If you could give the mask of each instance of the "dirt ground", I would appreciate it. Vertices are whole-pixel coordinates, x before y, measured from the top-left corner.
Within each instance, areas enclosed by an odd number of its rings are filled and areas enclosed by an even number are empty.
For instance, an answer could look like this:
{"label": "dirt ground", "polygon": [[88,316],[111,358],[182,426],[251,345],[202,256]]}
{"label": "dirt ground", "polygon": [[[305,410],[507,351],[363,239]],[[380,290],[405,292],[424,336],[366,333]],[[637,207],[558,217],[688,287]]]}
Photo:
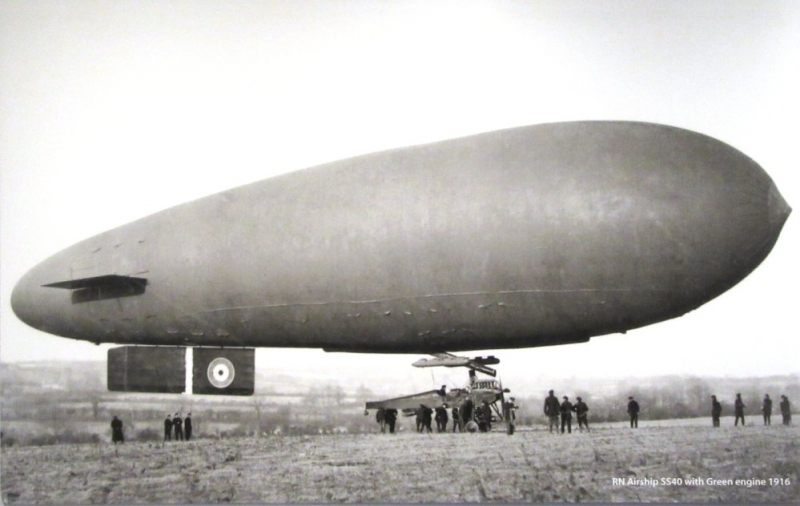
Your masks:
{"label": "dirt ground", "polygon": [[756,503],[800,501],[800,427],[764,426],[731,427],[723,421],[723,428],[714,429],[696,424],[662,424],[630,429],[622,425],[596,427],[591,433],[553,434],[540,427],[508,436],[500,431],[487,434],[428,434],[296,436],[207,440],[168,444],[128,443],[115,448],[111,444],[4,448],[2,452],[2,496],[7,504],[201,503],[384,502],[696,502]]}

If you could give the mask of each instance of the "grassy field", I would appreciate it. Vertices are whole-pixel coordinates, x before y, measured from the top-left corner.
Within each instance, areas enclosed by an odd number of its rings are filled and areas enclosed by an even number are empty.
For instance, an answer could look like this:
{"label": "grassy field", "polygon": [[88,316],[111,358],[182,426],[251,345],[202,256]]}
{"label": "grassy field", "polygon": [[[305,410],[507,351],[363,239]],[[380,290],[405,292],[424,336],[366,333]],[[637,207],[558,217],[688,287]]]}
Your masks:
{"label": "grassy field", "polygon": [[591,433],[551,434],[540,426],[509,436],[501,432],[486,434],[387,434],[244,438],[168,444],[130,443],[116,447],[109,444],[3,448],[2,456],[2,494],[6,504],[159,503],[416,502],[754,502],[800,502],[800,427],[754,425],[735,428],[723,418],[723,428],[712,429],[708,421],[644,424],[634,431],[621,424],[597,426]]}

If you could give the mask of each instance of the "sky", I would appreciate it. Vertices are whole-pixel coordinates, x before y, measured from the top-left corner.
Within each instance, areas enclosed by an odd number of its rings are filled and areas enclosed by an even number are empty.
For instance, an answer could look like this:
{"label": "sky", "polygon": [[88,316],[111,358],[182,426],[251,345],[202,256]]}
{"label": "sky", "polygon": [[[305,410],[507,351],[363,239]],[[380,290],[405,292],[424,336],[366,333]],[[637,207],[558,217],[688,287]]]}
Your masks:
{"label": "sky", "polygon": [[[279,174],[366,153],[524,125],[573,120],[629,120],[662,123],[700,132],[730,144],[755,160],[767,171],[790,206],[800,207],[800,174],[797,152],[800,112],[800,3],[792,1],[378,1],[5,1],[0,2],[0,361],[61,360],[104,360],[108,347],[55,337],[25,326],[12,313],[9,300],[13,286],[32,266],[75,242],[174,205]],[[762,376],[798,373],[800,217],[790,216],[776,245],[762,265],[733,289],[681,318],[576,345],[475,353],[499,355],[501,376],[511,381],[535,375],[610,378],[679,374],[725,376]],[[310,372],[344,380],[385,375],[424,384],[456,383],[464,371],[414,369],[409,365],[421,356],[327,354],[319,350],[259,349],[256,356],[259,372]]]}

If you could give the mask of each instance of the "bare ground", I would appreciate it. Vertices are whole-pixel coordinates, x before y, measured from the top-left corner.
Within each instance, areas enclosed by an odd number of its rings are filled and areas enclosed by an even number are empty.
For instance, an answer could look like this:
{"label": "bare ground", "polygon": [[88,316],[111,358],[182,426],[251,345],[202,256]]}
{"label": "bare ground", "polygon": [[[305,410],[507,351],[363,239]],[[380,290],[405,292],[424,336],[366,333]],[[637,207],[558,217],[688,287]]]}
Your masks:
{"label": "bare ground", "polygon": [[[631,430],[620,425],[598,427],[591,432],[559,436],[539,427],[510,436],[500,432],[488,434],[430,434],[295,436],[207,440],[168,444],[128,443],[115,448],[109,444],[3,448],[2,456],[2,496],[7,504],[195,503],[386,502],[753,502],[800,502],[800,427],[724,426],[718,429],[698,425],[664,424]],[[734,484],[736,480],[764,480],[756,484]],[[700,478],[701,484],[686,484],[692,478]],[[708,479],[734,481],[707,483]]]}

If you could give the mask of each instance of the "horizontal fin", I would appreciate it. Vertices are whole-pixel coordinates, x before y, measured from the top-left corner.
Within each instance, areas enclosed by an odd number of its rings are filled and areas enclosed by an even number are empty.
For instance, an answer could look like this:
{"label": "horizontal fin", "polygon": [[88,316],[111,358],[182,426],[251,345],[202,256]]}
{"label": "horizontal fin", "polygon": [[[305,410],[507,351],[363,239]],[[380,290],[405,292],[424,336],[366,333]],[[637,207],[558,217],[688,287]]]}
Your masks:
{"label": "horizontal fin", "polygon": [[75,304],[117,298],[140,295],[144,293],[149,280],[145,278],[115,275],[114,274],[63,281],[47,284],[42,286],[47,287],[72,290],[72,303]]}
{"label": "horizontal fin", "polygon": [[78,289],[96,287],[104,287],[139,285],[143,286],[147,284],[147,279],[143,278],[115,275],[117,274],[99,276],[58,282],[42,285],[44,287],[67,289]]}

